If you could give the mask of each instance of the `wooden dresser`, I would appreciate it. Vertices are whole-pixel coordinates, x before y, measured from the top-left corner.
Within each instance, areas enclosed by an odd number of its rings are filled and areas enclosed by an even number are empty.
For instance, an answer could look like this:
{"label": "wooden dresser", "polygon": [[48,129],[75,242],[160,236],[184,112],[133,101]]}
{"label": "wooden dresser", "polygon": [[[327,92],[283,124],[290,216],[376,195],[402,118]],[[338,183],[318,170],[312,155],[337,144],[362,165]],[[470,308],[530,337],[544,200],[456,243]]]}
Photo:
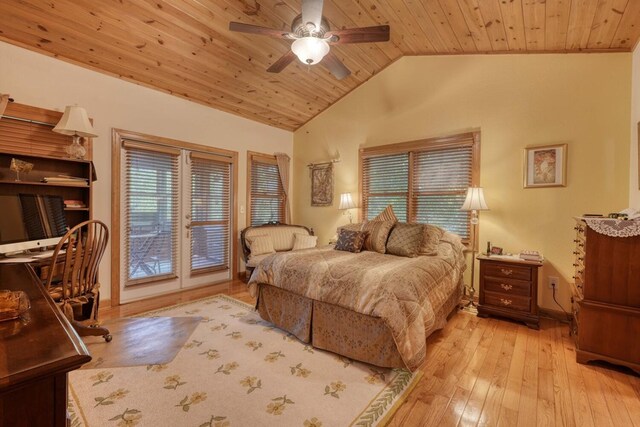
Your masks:
{"label": "wooden dresser", "polygon": [[523,260],[490,257],[481,255],[476,259],[480,260],[480,287],[478,311],[478,316],[485,317],[492,315],[505,317],[524,322],[530,328],[539,329],[539,320],[537,299],[538,279],[538,269],[543,263]]}
{"label": "wooden dresser", "polygon": [[63,427],[67,426],[67,373],[90,361],[89,353],[69,322],[57,307],[31,269],[27,264],[0,264],[0,288],[16,291],[20,290],[28,294],[32,307],[22,319],[0,322],[0,426],[22,427],[35,426],[50,426]]}
{"label": "wooden dresser", "polygon": [[587,225],[583,219],[577,219],[575,244],[575,284],[572,288],[572,301],[573,321],[571,330],[576,346],[576,358],[579,363],[585,363],[592,360],[602,360],[629,367],[640,374],[640,294],[640,236],[628,237],[612,237],[595,231]]}

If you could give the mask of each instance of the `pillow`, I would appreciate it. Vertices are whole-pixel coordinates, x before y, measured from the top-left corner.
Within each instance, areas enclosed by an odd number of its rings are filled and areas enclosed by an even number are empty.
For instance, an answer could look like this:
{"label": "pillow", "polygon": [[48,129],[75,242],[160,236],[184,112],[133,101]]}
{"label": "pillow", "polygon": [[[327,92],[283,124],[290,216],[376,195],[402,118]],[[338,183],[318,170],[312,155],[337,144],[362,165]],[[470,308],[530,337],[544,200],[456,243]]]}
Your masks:
{"label": "pillow", "polygon": [[334,248],[336,250],[347,251],[357,253],[361,251],[365,239],[366,233],[362,231],[344,230],[340,230],[337,243]]}
{"label": "pillow", "polygon": [[338,227],[337,229],[337,233],[344,229],[345,230],[358,231],[362,231],[364,224],[365,223],[351,223]]}
{"label": "pillow", "polygon": [[423,240],[420,246],[419,253],[420,255],[424,255],[433,256],[437,254],[437,247],[441,238],[444,234],[444,230],[434,225],[426,224],[424,228]]}
{"label": "pillow", "polygon": [[364,250],[373,251],[384,254],[386,251],[386,244],[390,232],[395,223],[391,221],[369,221],[364,224],[362,231],[367,232],[367,234],[364,245]]}
{"label": "pillow", "polygon": [[389,236],[386,248],[387,253],[394,255],[408,257],[417,257],[423,238],[425,228],[423,224],[417,224],[397,223],[393,228]]}
{"label": "pillow", "polygon": [[372,221],[390,221],[394,223],[394,224],[398,222],[398,219],[395,214],[393,210],[392,205],[388,205],[382,212],[375,217]]}
{"label": "pillow", "polygon": [[276,253],[271,236],[265,235],[259,236],[254,236],[249,239],[248,240],[250,244],[251,256],[255,256],[265,254]]}
{"label": "pillow", "polygon": [[315,248],[317,244],[317,236],[306,235],[298,233],[294,234],[294,242],[293,246],[292,251],[307,249],[311,248]]}

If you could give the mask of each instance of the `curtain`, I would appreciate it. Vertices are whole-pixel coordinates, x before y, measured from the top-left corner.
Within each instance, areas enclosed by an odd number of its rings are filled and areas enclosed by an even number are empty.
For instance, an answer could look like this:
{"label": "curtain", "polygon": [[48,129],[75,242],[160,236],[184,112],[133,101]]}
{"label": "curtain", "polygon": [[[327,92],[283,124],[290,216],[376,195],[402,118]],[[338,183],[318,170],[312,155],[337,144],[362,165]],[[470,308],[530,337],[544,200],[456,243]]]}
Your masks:
{"label": "curtain", "polygon": [[8,104],[9,100],[9,95],[7,94],[0,94],[0,119],[1,119]]}
{"label": "curtain", "polygon": [[289,186],[290,164],[290,158],[287,154],[283,153],[274,153],[277,162],[280,179],[285,195],[285,223],[289,224],[291,221],[291,212],[289,198]]}

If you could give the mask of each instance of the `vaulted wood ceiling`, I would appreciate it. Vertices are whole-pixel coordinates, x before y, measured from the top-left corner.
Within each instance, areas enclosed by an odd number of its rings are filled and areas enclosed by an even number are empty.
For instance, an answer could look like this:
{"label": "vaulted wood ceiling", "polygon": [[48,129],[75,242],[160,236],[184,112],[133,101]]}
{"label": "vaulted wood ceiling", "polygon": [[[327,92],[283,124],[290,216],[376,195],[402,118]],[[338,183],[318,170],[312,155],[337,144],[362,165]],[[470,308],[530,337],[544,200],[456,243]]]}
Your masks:
{"label": "vaulted wood ceiling", "polygon": [[386,43],[332,46],[332,50],[352,71],[352,75],[339,82],[322,66],[307,67],[297,61],[280,74],[269,74],[265,70],[290,48],[290,41],[228,32],[229,20],[289,30],[292,19],[300,12],[301,0],[0,0],[0,39],[225,111],[287,130],[296,129],[403,55],[548,52],[631,51],[640,36],[640,0],[325,0],[324,14],[333,29],[384,24],[391,25],[391,41]]}

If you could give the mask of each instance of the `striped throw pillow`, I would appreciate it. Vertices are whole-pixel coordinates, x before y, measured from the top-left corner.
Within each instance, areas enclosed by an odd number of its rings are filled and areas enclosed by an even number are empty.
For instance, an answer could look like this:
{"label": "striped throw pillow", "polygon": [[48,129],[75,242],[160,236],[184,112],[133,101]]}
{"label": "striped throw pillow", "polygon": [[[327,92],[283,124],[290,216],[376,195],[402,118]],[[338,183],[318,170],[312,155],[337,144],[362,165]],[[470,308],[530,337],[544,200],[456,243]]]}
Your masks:
{"label": "striped throw pillow", "polygon": [[250,244],[251,257],[259,255],[274,253],[276,252],[274,248],[273,239],[268,235],[262,235],[260,236],[254,236],[249,240]]}
{"label": "striped throw pillow", "polygon": [[394,224],[399,221],[395,214],[391,205],[388,205],[382,212],[375,217],[372,221],[390,221]]}
{"label": "striped throw pillow", "polygon": [[305,235],[298,233],[294,234],[294,242],[293,246],[292,251],[302,250],[304,249],[315,248],[317,244],[317,236]]}
{"label": "striped throw pillow", "polygon": [[389,234],[395,223],[391,221],[379,221],[373,220],[365,223],[362,229],[362,231],[367,233],[363,249],[369,251],[374,251],[383,254],[386,252],[386,245]]}

